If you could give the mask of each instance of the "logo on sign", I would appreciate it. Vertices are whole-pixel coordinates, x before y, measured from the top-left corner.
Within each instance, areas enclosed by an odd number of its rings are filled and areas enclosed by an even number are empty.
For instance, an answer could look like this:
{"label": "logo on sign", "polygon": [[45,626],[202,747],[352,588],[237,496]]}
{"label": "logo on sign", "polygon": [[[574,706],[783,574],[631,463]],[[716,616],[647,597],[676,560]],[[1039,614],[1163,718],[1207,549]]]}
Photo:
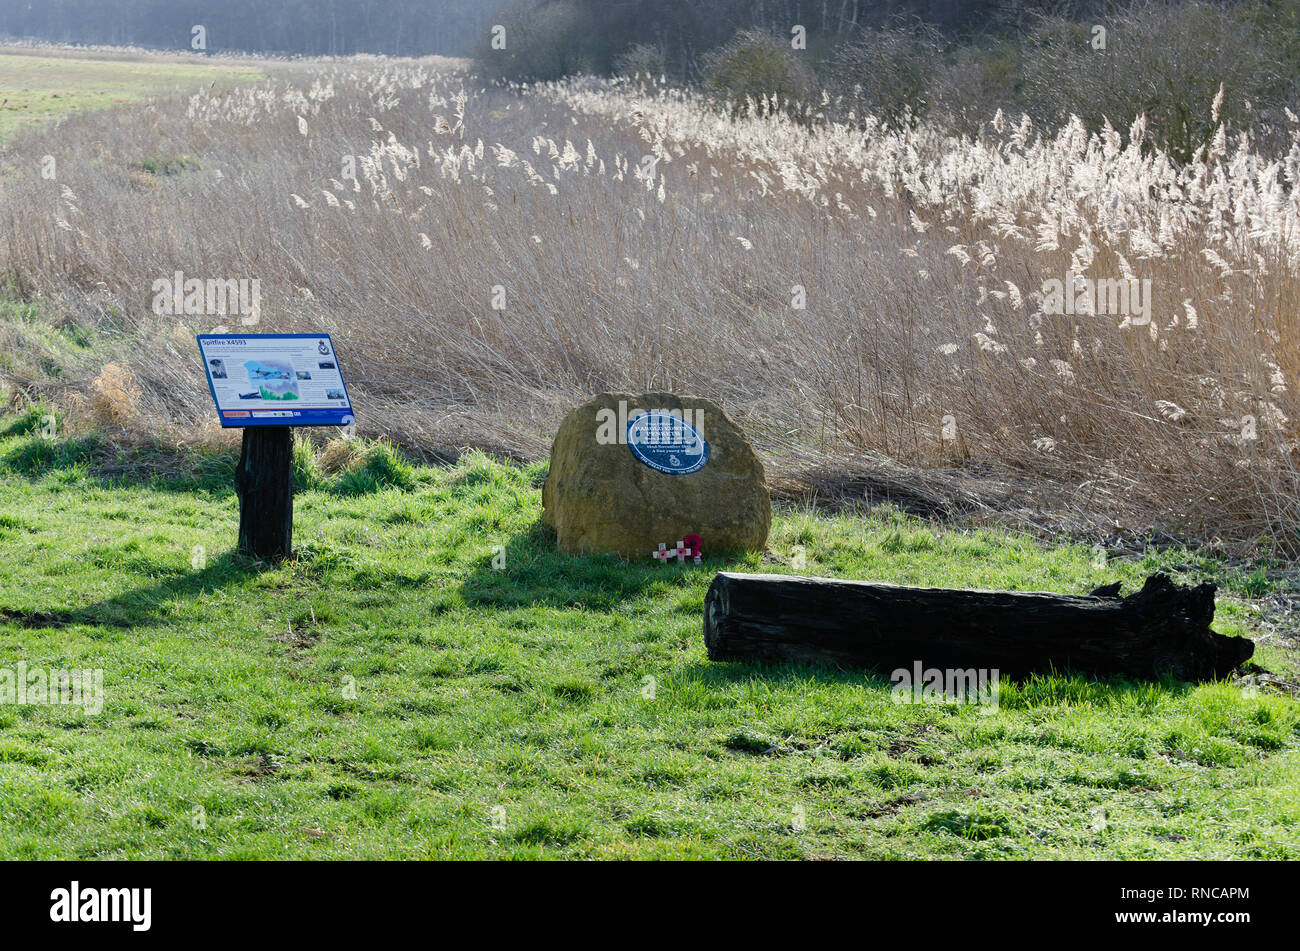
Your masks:
{"label": "logo on sign", "polygon": [[651,411],[634,417],[627,423],[626,440],[633,455],[646,465],[658,471],[670,474],[688,474],[700,470],[708,461],[709,447],[696,428],[682,418],[680,414],[660,411]]}

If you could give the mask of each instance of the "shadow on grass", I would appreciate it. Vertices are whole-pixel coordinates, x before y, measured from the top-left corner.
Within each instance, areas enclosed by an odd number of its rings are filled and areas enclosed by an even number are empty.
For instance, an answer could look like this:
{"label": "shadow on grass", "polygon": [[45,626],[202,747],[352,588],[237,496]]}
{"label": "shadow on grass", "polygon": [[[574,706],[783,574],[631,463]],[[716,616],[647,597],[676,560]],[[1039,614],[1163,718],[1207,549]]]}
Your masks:
{"label": "shadow on grass", "polygon": [[848,669],[802,663],[776,664],[765,662],[748,663],[739,661],[699,662],[685,666],[676,676],[710,687],[723,687],[760,680],[769,683],[791,684],[813,682],[822,685],[855,685],[873,689],[886,688],[891,684],[887,673],[866,669]]}
{"label": "shadow on grass", "polygon": [[232,492],[238,453],[235,449],[176,449],[156,442],[119,446],[96,434],[57,440],[46,439],[18,427],[18,431],[0,433],[0,437],[7,435],[26,436],[0,452],[0,473],[11,473],[33,480],[57,473],[78,476],[106,486],[136,486],[181,493],[199,491]]}
{"label": "shadow on grass", "polygon": [[[1165,698],[1182,696],[1196,688],[1196,684],[1168,677],[1153,681],[1137,680],[1121,676],[1101,677],[1067,670],[1051,673],[1039,673],[1016,677],[998,677],[998,706],[1010,709],[1049,706],[1148,706]],[[685,667],[678,676],[709,687],[724,687],[760,680],[768,684],[801,685],[811,683],[821,686],[858,686],[870,689],[892,689],[891,671],[841,668],[804,664],[749,663],[728,661],[696,663]],[[958,706],[936,702],[935,707]]]}
{"label": "shadow on grass", "polygon": [[236,584],[265,570],[263,564],[233,553],[225,553],[212,559],[202,570],[179,571],[156,580],[153,584],[132,589],[99,602],[69,611],[14,610],[0,606],[0,619],[28,628],[42,628],[80,625],[93,627],[124,628],[149,626],[164,622],[161,607],[165,602],[176,599],[192,599],[225,586]]}
{"label": "shadow on grass", "polygon": [[570,555],[557,551],[555,531],[538,520],[525,534],[516,534],[509,539],[491,562],[480,564],[461,586],[461,595],[466,605],[510,608],[538,604],[562,609],[611,610],[628,601],[641,597],[654,590],[707,584],[717,572],[735,567],[726,557],[706,557],[700,565],[673,561],[665,564],[651,558],[648,550],[643,559],[622,559],[612,555]]}
{"label": "shadow on grass", "polygon": [[[234,492],[234,476],[240,453],[238,447],[179,447],[128,436],[120,444],[99,433],[57,440],[42,438],[38,433],[39,420],[29,414],[9,421],[0,431],[0,439],[14,439],[13,444],[0,451],[0,474],[11,473],[34,480],[56,472],[87,479],[109,487],[142,487],[159,491],[181,493],[200,491],[222,494]],[[313,450],[301,443],[295,443],[293,474],[295,493],[317,490],[341,497],[361,496],[393,488],[412,490],[422,481],[417,466],[387,442],[377,442],[360,452],[353,467],[326,477],[316,470]],[[435,465],[451,465],[435,457]]]}

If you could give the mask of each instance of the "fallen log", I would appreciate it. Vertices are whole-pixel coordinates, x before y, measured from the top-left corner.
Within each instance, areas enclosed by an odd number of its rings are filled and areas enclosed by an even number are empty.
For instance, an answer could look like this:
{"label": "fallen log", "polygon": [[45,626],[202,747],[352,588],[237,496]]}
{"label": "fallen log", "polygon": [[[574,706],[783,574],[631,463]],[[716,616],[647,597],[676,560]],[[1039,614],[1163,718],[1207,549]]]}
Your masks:
{"label": "fallen log", "polygon": [[1083,597],[1051,593],[924,588],[849,580],[724,572],[717,574],[705,598],[704,639],[711,661],[799,662],[874,669],[885,672],[919,663],[938,668],[998,670],[1001,677],[1060,671],[1151,679],[1167,674],[1183,680],[1198,681],[1224,677],[1252,655],[1255,644],[1249,639],[1221,635],[1211,630],[1216,586],[1207,583],[1181,588],[1165,574],[1151,574],[1140,591],[1120,598],[1118,583],[1102,587]]}

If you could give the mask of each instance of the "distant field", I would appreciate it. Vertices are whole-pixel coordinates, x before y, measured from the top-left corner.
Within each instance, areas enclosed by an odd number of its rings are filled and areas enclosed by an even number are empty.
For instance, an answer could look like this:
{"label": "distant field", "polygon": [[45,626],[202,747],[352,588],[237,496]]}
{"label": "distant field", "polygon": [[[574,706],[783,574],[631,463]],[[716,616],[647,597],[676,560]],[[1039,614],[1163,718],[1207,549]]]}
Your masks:
{"label": "distant field", "polygon": [[214,83],[224,86],[267,78],[259,69],[228,63],[212,65],[150,58],[126,59],[90,54],[83,58],[53,52],[24,51],[0,47],[0,144],[10,138],[16,131],[34,122],[57,118],[73,112],[128,104],[151,96],[191,92]]}

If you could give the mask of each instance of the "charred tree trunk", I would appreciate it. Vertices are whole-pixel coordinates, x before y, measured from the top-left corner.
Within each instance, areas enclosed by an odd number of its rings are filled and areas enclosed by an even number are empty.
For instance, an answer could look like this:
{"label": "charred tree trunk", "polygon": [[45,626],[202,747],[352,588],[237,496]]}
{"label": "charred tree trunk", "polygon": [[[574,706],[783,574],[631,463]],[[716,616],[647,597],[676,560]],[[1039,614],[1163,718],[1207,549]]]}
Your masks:
{"label": "charred tree trunk", "polygon": [[236,472],[235,484],[240,503],[239,552],[257,559],[274,562],[290,556],[292,547],[292,429],[287,426],[249,427],[244,429],[241,453]]}
{"label": "charred tree trunk", "polygon": [[986,591],[907,587],[868,582],[786,576],[718,573],[705,599],[704,636],[709,658],[716,661],[806,662],[891,671],[921,662],[930,667],[996,669],[1003,676],[1064,671],[1151,679],[1166,674],[1192,682],[1225,676],[1253,654],[1253,641],[1212,632],[1215,585],[1180,587],[1162,573],[1150,576],[1141,590],[1121,599],[1118,582],[1081,597],[1040,592]]}

